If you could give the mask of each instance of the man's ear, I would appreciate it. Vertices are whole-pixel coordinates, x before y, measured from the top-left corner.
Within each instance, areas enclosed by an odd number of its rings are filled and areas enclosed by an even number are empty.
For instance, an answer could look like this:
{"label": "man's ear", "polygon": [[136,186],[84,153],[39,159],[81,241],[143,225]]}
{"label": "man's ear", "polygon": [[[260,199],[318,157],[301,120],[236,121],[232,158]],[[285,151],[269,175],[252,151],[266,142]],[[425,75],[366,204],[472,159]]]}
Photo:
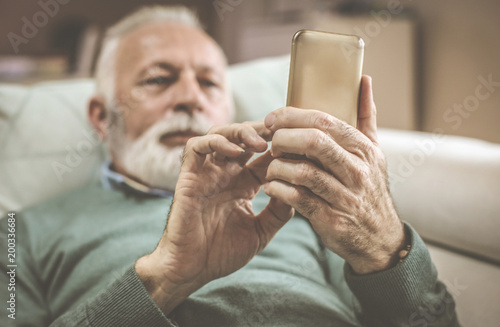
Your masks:
{"label": "man's ear", "polygon": [[95,96],[91,98],[89,104],[88,113],[88,117],[90,122],[102,140],[106,138],[108,133],[106,119],[106,110],[103,98],[99,96]]}

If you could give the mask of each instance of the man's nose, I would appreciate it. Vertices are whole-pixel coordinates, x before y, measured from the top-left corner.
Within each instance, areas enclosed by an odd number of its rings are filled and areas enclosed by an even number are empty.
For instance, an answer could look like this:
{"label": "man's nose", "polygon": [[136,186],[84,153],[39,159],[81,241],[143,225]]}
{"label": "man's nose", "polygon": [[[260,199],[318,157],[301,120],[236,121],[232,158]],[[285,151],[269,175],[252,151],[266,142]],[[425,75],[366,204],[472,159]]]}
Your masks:
{"label": "man's nose", "polygon": [[174,90],[174,103],[173,105],[174,111],[184,111],[190,114],[196,111],[202,111],[202,94],[200,86],[196,77],[186,74],[180,77],[176,84],[177,87]]}

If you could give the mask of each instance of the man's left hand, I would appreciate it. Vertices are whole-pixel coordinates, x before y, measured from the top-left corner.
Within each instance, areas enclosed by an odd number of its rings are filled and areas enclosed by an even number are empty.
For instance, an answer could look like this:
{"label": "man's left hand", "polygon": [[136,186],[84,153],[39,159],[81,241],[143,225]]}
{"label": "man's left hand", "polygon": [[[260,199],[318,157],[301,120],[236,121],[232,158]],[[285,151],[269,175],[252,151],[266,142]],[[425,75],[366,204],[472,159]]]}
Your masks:
{"label": "man's left hand", "polygon": [[[344,258],[357,274],[365,274],[390,268],[398,258],[398,253],[404,245],[405,239],[404,227],[394,208],[388,187],[385,159],[378,145],[376,125],[376,109],[374,104],[370,77],[363,75],[358,116],[357,129],[326,113],[313,110],[303,110],[291,107],[281,108],[268,115],[265,121],[266,125],[273,133],[271,152],[274,158],[268,169],[266,178],[269,182],[264,187],[264,191],[272,197],[277,198],[293,207],[310,220],[314,229],[319,235],[327,248]],[[299,155],[302,159],[288,159],[286,154]]]}

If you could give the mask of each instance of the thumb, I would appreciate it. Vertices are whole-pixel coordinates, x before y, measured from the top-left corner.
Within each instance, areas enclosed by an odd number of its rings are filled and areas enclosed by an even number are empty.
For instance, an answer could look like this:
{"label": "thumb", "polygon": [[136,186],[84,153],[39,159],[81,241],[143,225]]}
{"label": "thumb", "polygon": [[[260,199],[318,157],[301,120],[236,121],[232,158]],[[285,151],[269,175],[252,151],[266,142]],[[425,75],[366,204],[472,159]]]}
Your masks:
{"label": "thumb", "polygon": [[360,99],[359,104],[358,115],[357,128],[374,143],[378,144],[377,130],[376,115],[376,107],[373,99],[372,82],[372,78],[367,75],[363,75],[361,81]]}
{"label": "thumb", "polygon": [[269,238],[268,239],[270,240],[284,224],[290,220],[294,213],[294,209],[280,200],[276,198],[271,198],[268,204],[264,210],[258,215],[256,217],[260,222],[263,230]]}
{"label": "thumb", "polygon": [[247,165],[247,167],[251,172],[258,180],[261,185],[265,183],[266,182],[265,178],[267,174],[267,170],[269,166],[269,164],[275,159],[271,154],[269,149],[266,153],[260,156],[253,161]]}

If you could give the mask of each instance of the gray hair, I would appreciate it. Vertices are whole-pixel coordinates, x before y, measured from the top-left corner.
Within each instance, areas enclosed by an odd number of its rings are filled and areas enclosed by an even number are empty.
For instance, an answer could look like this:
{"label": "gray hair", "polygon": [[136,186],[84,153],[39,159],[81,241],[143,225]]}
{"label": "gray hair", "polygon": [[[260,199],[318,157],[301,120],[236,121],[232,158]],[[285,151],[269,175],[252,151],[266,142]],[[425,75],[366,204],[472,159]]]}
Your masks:
{"label": "gray hair", "polygon": [[111,106],[115,97],[115,74],[116,54],[120,40],[128,34],[141,27],[152,23],[165,22],[177,22],[183,24],[202,30],[203,28],[196,14],[191,10],[183,6],[161,6],[157,5],[144,7],[120,20],[120,21],[108,28],[104,36],[102,47],[97,63],[96,70],[96,90],[99,95],[103,96],[106,106]]}

